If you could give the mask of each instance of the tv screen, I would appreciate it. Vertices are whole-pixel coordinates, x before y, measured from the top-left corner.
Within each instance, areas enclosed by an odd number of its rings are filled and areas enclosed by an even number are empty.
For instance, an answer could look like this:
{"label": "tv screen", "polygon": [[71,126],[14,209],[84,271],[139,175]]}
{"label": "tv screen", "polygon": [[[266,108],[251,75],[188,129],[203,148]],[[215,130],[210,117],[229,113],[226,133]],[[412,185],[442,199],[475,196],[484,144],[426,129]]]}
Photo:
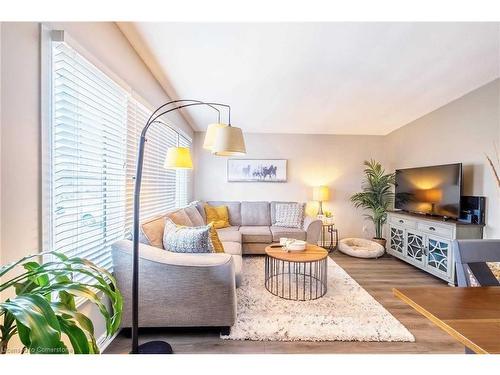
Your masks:
{"label": "tv screen", "polygon": [[462,186],[462,163],[405,169],[396,170],[395,199],[395,208],[404,210],[410,212],[454,218],[458,218],[460,213],[460,201]]}

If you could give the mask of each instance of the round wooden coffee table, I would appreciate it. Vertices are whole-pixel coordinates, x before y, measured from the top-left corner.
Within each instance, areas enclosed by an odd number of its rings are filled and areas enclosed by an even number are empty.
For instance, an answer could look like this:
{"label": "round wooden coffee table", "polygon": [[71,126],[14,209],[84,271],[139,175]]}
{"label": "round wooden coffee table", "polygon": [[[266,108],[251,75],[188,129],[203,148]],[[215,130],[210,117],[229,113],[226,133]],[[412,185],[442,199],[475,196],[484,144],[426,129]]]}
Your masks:
{"label": "round wooden coffee table", "polygon": [[328,252],[324,249],[318,246],[311,244],[307,244],[306,250],[299,252],[288,252],[280,247],[273,247],[280,244],[273,244],[265,248],[266,255],[265,264],[265,287],[272,294],[284,299],[302,301],[313,300],[321,297],[325,295],[327,291],[327,266]]}

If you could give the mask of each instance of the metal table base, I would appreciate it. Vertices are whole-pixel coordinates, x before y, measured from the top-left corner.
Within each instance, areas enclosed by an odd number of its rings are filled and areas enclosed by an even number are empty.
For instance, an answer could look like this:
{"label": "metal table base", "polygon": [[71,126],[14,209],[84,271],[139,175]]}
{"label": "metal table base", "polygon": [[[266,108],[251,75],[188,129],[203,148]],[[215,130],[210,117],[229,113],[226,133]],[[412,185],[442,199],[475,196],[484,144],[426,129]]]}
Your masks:
{"label": "metal table base", "polygon": [[327,291],[327,257],[321,260],[304,262],[298,262],[276,259],[270,256],[266,255],[265,262],[265,286],[268,291],[274,295],[287,300],[305,301],[317,299],[325,295]]}

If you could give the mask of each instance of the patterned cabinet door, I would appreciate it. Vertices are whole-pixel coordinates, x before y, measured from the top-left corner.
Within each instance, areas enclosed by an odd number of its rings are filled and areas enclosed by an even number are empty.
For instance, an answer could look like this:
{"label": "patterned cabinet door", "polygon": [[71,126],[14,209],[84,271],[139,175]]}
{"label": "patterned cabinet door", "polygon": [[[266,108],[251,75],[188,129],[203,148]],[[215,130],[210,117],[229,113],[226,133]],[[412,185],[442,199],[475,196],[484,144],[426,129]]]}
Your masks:
{"label": "patterned cabinet door", "polygon": [[450,258],[451,246],[451,242],[447,240],[432,236],[428,236],[426,245],[427,249],[427,267],[445,275],[449,275]]}
{"label": "patterned cabinet door", "polygon": [[389,244],[391,251],[399,255],[403,255],[404,253],[404,229],[398,227],[392,226],[390,226],[390,244]]}
{"label": "patterned cabinet door", "polygon": [[425,259],[424,248],[424,238],[423,234],[420,234],[409,231],[407,231],[407,241],[406,250],[407,258],[411,261],[423,264]]}

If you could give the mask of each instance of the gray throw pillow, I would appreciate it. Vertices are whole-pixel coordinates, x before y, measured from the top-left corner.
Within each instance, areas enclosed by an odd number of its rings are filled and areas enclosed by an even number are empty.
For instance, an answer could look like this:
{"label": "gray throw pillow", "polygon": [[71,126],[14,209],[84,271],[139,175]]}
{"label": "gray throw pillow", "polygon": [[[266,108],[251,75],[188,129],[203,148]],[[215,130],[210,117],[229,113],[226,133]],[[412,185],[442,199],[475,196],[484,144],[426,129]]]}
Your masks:
{"label": "gray throw pillow", "polygon": [[302,228],[303,223],[304,209],[304,205],[300,203],[276,203],[275,210],[275,226],[293,228]]}
{"label": "gray throw pillow", "polygon": [[210,226],[188,227],[178,226],[169,219],[165,219],[165,225],[163,237],[163,245],[164,249],[172,252],[183,253],[215,253],[214,248],[210,239]]}

